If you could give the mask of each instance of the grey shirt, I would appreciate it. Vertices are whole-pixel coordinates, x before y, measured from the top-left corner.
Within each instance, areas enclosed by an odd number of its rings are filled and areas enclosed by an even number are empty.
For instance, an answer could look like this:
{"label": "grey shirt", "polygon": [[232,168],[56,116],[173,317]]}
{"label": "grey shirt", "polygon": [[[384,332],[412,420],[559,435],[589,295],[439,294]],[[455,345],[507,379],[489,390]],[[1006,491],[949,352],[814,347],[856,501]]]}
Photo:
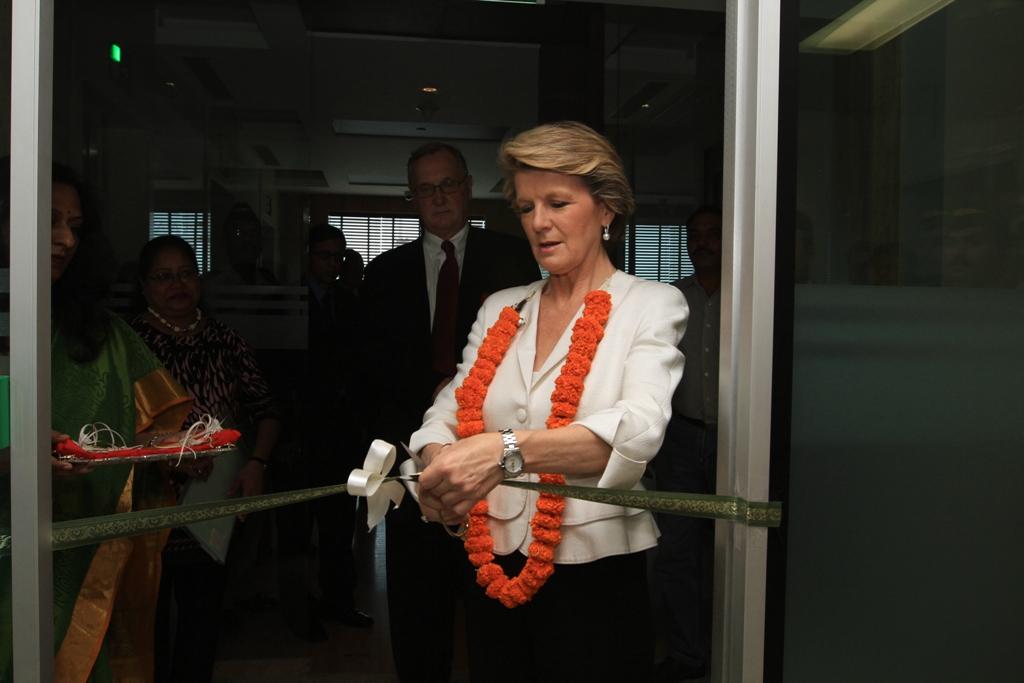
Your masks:
{"label": "grey shirt", "polygon": [[711,426],[717,425],[720,310],[720,290],[709,297],[694,275],[677,281],[672,284],[681,290],[689,305],[689,317],[684,336],[679,346],[685,357],[684,375],[673,396],[672,403],[673,411],[688,418],[701,421]]}

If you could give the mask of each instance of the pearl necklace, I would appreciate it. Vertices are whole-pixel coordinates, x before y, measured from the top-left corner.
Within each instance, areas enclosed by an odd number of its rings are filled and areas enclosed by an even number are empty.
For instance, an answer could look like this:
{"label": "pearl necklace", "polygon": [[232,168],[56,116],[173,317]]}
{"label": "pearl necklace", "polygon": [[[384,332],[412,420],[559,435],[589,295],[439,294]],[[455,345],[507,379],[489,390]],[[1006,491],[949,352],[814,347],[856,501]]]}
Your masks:
{"label": "pearl necklace", "polygon": [[200,309],[196,308],[196,318],[192,323],[185,327],[181,327],[173,324],[164,318],[156,311],[151,306],[146,309],[162,324],[174,332],[179,334],[194,331],[202,320],[202,313]]}

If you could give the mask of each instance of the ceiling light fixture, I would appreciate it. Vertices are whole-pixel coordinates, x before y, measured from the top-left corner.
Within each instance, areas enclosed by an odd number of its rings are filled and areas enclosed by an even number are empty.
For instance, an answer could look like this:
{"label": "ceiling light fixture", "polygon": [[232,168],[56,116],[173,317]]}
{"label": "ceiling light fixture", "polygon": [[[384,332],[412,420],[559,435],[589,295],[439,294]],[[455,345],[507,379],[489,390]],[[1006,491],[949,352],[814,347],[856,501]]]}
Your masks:
{"label": "ceiling light fixture", "polygon": [[430,94],[437,94],[439,91],[437,87],[433,86],[425,86],[420,89],[421,93]]}
{"label": "ceiling light fixture", "polygon": [[953,2],[953,0],[863,0],[849,10],[801,42],[800,47],[801,51],[847,54],[862,50],[875,50]]}
{"label": "ceiling light fixture", "polygon": [[651,105],[648,103],[643,103],[641,106],[642,109],[649,109]]}

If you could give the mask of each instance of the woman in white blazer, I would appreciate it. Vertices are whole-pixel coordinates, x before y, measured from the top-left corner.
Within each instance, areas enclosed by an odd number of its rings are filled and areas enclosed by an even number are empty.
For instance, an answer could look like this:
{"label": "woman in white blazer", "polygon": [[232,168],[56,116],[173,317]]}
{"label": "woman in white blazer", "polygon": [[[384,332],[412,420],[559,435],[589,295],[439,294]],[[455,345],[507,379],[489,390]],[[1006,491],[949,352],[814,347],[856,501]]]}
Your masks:
{"label": "woman in white blazer", "polygon": [[505,175],[505,188],[540,265],[551,274],[548,280],[495,293],[481,307],[455,378],[438,396],[409,445],[427,464],[419,480],[420,505],[427,519],[454,525],[469,522],[466,543],[480,585],[467,588],[466,615],[472,680],[647,680],[653,660],[654,638],[650,621],[644,551],[656,545],[658,532],[650,512],[545,495],[500,485],[505,479],[550,480],[550,473],[563,474],[568,484],[638,490],[646,465],[661,445],[671,409],[671,396],[682,374],[683,358],[677,348],[689,310],[677,288],[638,279],[615,269],[604,246],[622,233],[635,204],[617,153],[607,140],[582,124],[565,122],[536,127],[505,143],[498,158]]}

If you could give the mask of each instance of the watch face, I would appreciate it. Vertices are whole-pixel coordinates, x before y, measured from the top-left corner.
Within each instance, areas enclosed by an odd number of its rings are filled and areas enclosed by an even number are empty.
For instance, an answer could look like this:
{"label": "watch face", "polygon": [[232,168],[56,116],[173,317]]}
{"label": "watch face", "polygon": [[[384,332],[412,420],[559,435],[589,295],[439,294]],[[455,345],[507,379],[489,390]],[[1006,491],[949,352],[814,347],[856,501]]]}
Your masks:
{"label": "watch face", "polygon": [[524,461],[521,452],[517,450],[506,452],[503,463],[504,468],[509,475],[516,476],[522,473],[524,466]]}

